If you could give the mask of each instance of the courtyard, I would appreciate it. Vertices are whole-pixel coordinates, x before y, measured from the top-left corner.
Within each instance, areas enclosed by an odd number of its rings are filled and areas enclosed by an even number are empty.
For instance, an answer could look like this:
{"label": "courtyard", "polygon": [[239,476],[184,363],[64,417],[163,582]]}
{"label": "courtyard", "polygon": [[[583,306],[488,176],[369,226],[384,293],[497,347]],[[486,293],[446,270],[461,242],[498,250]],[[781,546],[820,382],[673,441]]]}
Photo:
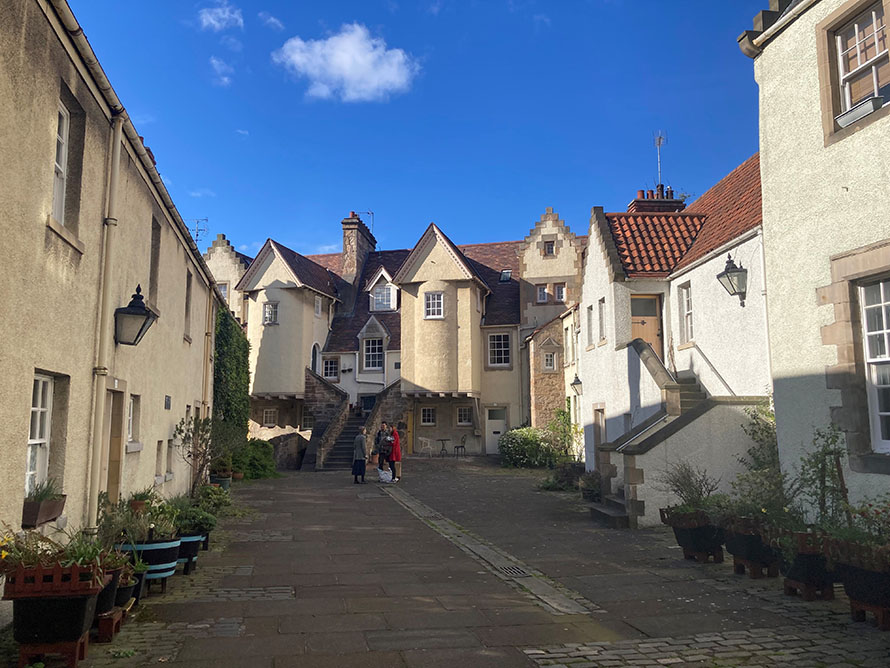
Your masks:
{"label": "courtyard", "polygon": [[537,490],[543,473],[503,469],[490,459],[407,459],[401,483],[355,485],[345,473],[290,473],[278,479],[237,485],[234,496],[245,512],[216,531],[211,551],[202,553],[196,573],[172,577],[165,596],[155,590],[111,645],[92,645],[85,666],[302,666],[424,667],[445,666],[702,666],[724,668],[739,666],[882,667],[890,665],[890,637],[867,623],[852,623],[841,588],[834,601],[808,603],[784,595],[778,579],[753,580],[733,574],[729,563],[700,565],[684,561],[668,529],[621,531],[596,527],[576,494]]}

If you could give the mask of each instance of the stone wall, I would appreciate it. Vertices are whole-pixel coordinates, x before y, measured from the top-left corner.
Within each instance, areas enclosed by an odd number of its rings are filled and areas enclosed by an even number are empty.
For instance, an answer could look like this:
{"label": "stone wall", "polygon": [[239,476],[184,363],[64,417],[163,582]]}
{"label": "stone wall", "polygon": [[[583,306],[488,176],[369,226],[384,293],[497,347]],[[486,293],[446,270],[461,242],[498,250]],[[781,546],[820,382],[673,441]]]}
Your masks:
{"label": "stone wall", "polygon": [[[556,411],[565,407],[565,382],[563,367],[565,362],[563,340],[563,319],[557,318],[534,333],[528,343],[529,359],[531,427],[545,427],[555,416]],[[553,369],[545,369],[545,356],[548,352],[554,354]]]}
{"label": "stone wall", "polygon": [[402,444],[403,453],[407,453],[409,445],[403,442],[406,437],[406,415],[410,408],[409,400],[401,395],[401,385],[400,380],[396,380],[378,394],[374,407],[368,416],[365,425],[371,444],[383,421],[397,426]]}
{"label": "stone wall", "polygon": [[305,396],[304,403],[305,409],[311,412],[314,418],[314,425],[304,459],[302,468],[312,470],[323,468],[324,455],[340,431],[348,416],[348,394],[327,381],[307,367],[305,373]]}

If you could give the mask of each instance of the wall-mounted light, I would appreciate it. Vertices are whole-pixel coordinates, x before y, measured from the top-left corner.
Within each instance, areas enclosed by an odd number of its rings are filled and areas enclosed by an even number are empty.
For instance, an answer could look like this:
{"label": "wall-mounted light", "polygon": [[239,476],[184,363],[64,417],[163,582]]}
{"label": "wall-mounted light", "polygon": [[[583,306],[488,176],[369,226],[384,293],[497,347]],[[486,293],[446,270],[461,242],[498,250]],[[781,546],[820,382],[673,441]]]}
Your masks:
{"label": "wall-mounted light", "polygon": [[724,271],[717,275],[717,279],[731,296],[738,296],[740,300],[740,305],[744,308],[746,295],[747,281],[747,269],[743,268],[740,263],[737,267],[729,254],[728,256]]}
{"label": "wall-mounted light", "polygon": [[582,392],[583,387],[582,382],[579,378],[577,374],[576,374],[573,380],[570,384],[570,386],[575,394],[576,395],[580,396]]}
{"label": "wall-mounted light", "polygon": [[123,345],[137,345],[154,322],[159,316],[145,305],[143,296],[141,294],[141,286],[137,285],[136,291],[133,295],[128,306],[115,309],[115,342]]}

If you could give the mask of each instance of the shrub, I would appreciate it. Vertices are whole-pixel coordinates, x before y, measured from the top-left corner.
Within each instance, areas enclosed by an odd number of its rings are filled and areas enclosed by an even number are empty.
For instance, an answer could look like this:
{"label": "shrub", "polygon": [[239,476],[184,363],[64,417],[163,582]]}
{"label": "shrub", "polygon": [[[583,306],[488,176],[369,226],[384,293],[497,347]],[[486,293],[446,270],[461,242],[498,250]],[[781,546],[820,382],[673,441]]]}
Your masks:
{"label": "shrub", "polygon": [[578,485],[581,491],[582,497],[586,500],[597,502],[601,501],[602,495],[602,478],[598,471],[590,471],[585,473],[578,479]]}
{"label": "shrub", "polygon": [[499,440],[498,445],[502,465],[506,467],[522,467],[529,468],[552,467],[565,460],[565,456],[556,450],[549,441],[548,434],[543,430],[531,427],[522,427],[505,432]]}
{"label": "shrub", "polygon": [[671,492],[678,497],[682,505],[691,509],[701,509],[705,503],[718,488],[720,480],[711,477],[706,470],[699,468],[684,460],[670,464],[658,480],[664,490]]}
{"label": "shrub", "polygon": [[255,479],[278,477],[274,455],[274,446],[265,440],[251,439],[243,446],[235,450],[233,454],[232,464],[233,470],[243,472],[245,479]]}
{"label": "shrub", "polygon": [[183,511],[177,515],[176,522],[178,533],[181,535],[192,535],[205,534],[211,531],[216,527],[217,517],[195,505]]}
{"label": "shrub", "polygon": [[568,491],[577,490],[580,478],[584,472],[583,464],[571,461],[567,461],[556,465],[549,477],[540,484],[539,488],[546,491]]}
{"label": "shrub", "polygon": [[230,495],[228,491],[219,487],[207,485],[199,488],[197,492],[197,498],[199,507],[214,515],[220,515],[224,508],[228,508],[232,503]]}

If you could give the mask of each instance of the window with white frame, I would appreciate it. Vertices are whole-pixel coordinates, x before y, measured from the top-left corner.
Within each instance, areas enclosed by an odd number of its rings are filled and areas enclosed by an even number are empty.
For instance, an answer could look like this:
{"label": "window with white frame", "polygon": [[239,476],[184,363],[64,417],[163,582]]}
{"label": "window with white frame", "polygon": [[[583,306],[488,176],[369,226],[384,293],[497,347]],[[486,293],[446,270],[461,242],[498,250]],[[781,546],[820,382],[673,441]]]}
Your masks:
{"label": "window with white frame", "polygon": [[421,426],[436,426],[436,407],[421,407]]}
{"label": "window with white frame", "polygon": [[224,299],[228,302],[228,287],[229,287],[228,283],[219,283],[218,288],[220,292]]}
{"label": "window with white frame", "polygon": [[509,366],[511,362],[510,334],[506,333],[500,334],[491,334],[488,336],[489,348],[489,353],[488,358],[489,362],[489,366]]}
{"label": "window with white frame", "polygon": [[70,112],[60,101],[58,107],[56,149],[55,153],[52,216],[57,222],[64,225],[65,196],[68,168],[68,161],[70,126]]}
{"label": "window with white frame", "polygon": [[322,301],[322,297],[316,294],[315,299],[315,305],[314,303],[315,315],[316,317],[320,317],[322,314],[322,308],[323,304]]}
{"label": "window with white frame", "polygon": [[326,379],[330,379],[335,380],[339,379],[339,358],[323,358],[323,377]]}
{"label": "window with white frame", "polygon": [[383,345],[383,338],[369,338],[364,340],[363,351],[364,355],[364,369],[369,370],[379,370],[383,369],[384,358]]}
{"label": "window with white frame", "polygon": [[861,287],[862,315],[869,409],[873,449],[878,452],[890,452],[890,279]]}
{"label": "window with white frame", "polygon": [[878,96],[884,96],[884,104],[890,103],[890,54],[888,50],[887,33],[882,1],[878,1],[852,21],[835,31],[835,38],[838,57],[838,74],[841,93],[842,111],[846,111],[867,99]]}
{"label": "window with white frame", "polygon": [[278,408],[263,408],[263,414],[262,423],[264,427],[275,427],[278,423]]}
{"label": "window with white frame", "polygon": [[587,343],[588,346],[595,344],[594,337],[593,305],[589,305],[586,310]]}
{"label": "window with white frame", "polygon": [[565,284],[560,283],[554,286],[554,291],[555,301],[560,303],[565,302],[565,292],[566,288]]}
{"label": "window with white frame", "polygon": [[468,426],[472,425],[472,406],[460,406],[456,408],[457,414],[457,426]]}
{"label": "window with white frame", "polygon": [[313,429],[315,420],[313,414],[309,411],[304,408],[302,416],[302,429],[307,430]]}
{"label": "window with white frame", "polygon": [[683,344],[692,341],[694,337],[691,289],[690,284],[687,283],[678,287],[678,292],[680,327],[680,343]]}
{"label": "window with white frame", "polygon": [[47,477],[52,414],[53,379],[49,376],[35,375],[33,382],[30,415],[30,424],[26,460],[25,494],[29,494],[38,484],[45,481]]}
{"label": "window with white frame", "polygon": [[543,356],[543,369],[549,371],[555,370],[556,366],[555,361],[555,352],[545,352]]}
{"label": "window with white frame", "polygon": [[538,303],[546,303],[548,300],[547,284],[542,285],[536,285],[536,299]]}
{"label": "window with white frame", "polygon": [[373,288],[371,303],[373,311],[384,311],[393,310],[392,287],[387,284],[382,285],[378,285]]}
{"label": "window with white frame", "polygon": [[512,269],[505,269],[501,271],[499,281],[502,282],[509,282],[512,278]]}
{"label": "window with white frame", "polygon": [[263,304],[263,324],[266,325],[278,324],[278,302],[268,302]]}
{"label": "window with white frame", "polygon": [[605,311],[605,296],[599,300],[598,305],[599,340],[603,342],[606,338]]}
{"label": "window with white frame", "polygon": [[443,292],[427,292],[425,295],[425,302],[424,317],[427,319],[444,318],[443,296]]}
{"label": "window with white frame", "polygon": [[129,397],[127,423],[127,442],[139,441],[140,396],[131,394]]}

